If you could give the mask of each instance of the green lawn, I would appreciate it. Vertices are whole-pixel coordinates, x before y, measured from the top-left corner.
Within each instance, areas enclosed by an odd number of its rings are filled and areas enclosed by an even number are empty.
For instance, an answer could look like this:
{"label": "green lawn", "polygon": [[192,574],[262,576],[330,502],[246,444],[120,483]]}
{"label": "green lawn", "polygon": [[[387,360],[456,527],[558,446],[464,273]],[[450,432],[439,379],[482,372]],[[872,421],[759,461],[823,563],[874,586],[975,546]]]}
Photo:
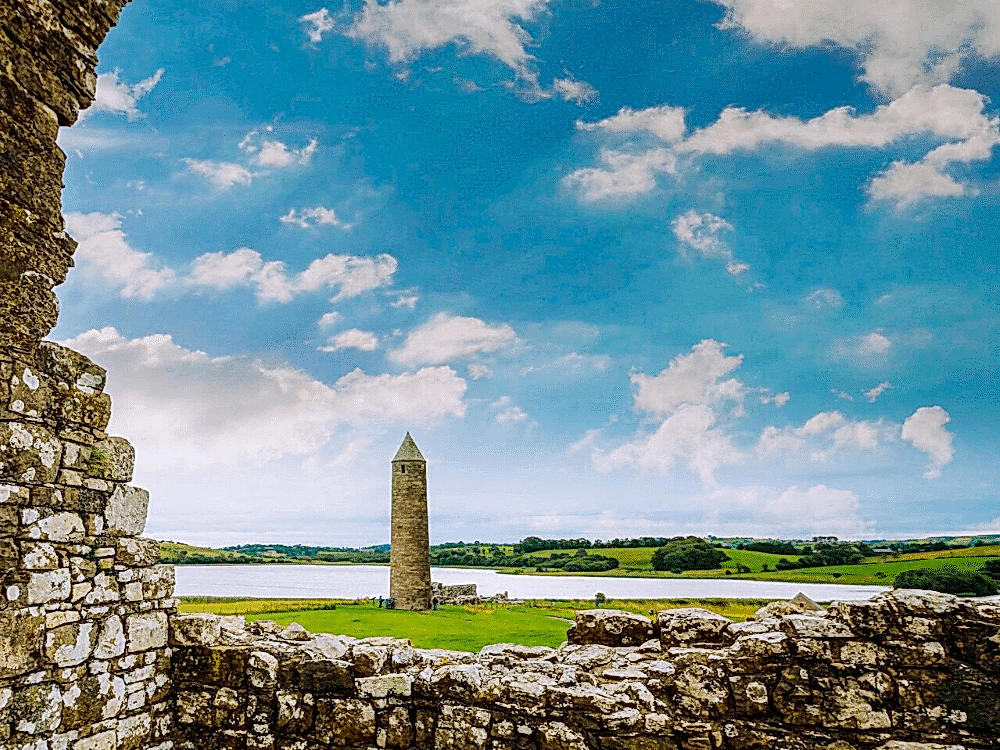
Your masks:
{"label": "green lawn", "polygon": [[[286,626],[294,621],[313,632],[324,632],[363,637],[390,635],[399,638],[408,638],[417,647],[477,651],[487,644],[508,642],[531,646],[542,645],[557,647],[566,639],[566,631],[572,624],[577,610],[594,608],[593,601],[544,600],[519,605],[446,606],[436,611],[415,612],[379,609],[369,601],[299,600],[266,599],[256,600],[196,597],[182,599],[181,612],[214,612],[220,614],[241,614],[252,620],[269,619]],[[738,621],[744,620],[765,604],[766,600],[733,600],[721,599],[699,600],[673,599],[669,600],[610,600],[601,607],[605,609],[621,609],[643,614],[677,607],[700,606]]]}

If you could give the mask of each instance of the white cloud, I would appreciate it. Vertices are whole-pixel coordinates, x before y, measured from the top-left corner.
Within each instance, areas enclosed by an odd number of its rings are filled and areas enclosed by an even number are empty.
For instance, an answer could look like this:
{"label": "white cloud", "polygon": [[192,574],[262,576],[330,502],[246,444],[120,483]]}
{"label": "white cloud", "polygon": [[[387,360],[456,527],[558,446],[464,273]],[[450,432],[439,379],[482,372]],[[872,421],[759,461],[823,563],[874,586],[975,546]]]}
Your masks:
{"label": "white cloud", "polygon": [[783,46],[812,47],[833,44],[853,50],[862,58],[863,80],[880,91],[897,96],[917,84],[932,84],[948,81],[958,70],[963,60],[972,55],[989,57],[1000,54],[1000,27],[995,0],[945,0],[934,2],[923,0],[885,0],[875,3],[859,0],[790,3],[785,0],[713,0],[728,11],[721,28],[742,28],[756,39]]}
{"label": "white cloud", "polygon": [[420,299],[419,295],[413,294],[401,294],[396,300],[391,303],[392,308],[403,309],[414,310]]}
{"label": "white cloud", "polygon": [[665,419],[650,436],[641,436],[606,453],[596,449],[592,454],[594,466],[598,471],[608,471],[632,465],[648,470],[666,471],[679,462],[697,474],[706,485],[714,484],[714,472],[722,465],[734,463],[740,458],[740,454],[732,444],[730,437],[720,428],[715,427],[716,415],[712,409],[703,405],[684,405]]}
{"label": "white cloud", "polygon": [[259,146],[244,139],[241,145],[244,151],[252,155],[256,163],[263,167],[280,169],[298,165],[304,166],[309,164],[318,147],[318,140],[314,138],[310,140],[306,146],[299,149],[291,148],[281,141],[269,140],[263,140]]}
{"label": "white cloud", "polygon": [[486,379],[490,379],[494,376],[491,368],[484,364],[480,363],[470,363],[467,369],[469,375],[473,380]]}
{"label": "white cloud", "polygon": [[436,315],[424,325],[411,332],[401,348],[390,352],[389,357],[394,361],[408,365],[427,364],[437,364],[482,353],[491,352],[512,345],[516,340],[515,330],[506,324],[492,326],[475,317],[451,316],[443,312]]}
{"label": "white cloud", "polygon": [[512,402],[510,396],[503,396],[489,406],[494,409],[499,411],[495,416],[495,421],[500,424],[505,425],[526,421],[529,415],[520,407]]}
{"label": "white cloud", "polygon": [[930,462],[924,474],[924,479],[936,479],[940,477],[942,467],[950,463],[954,455],[954,449],[952,445],[953,435],[944,426],[952,420],[946,410],[939,406],[919,407],[904,421],[901,438],[929,456]]}
{"label": "white cloud", "polygon": [[191,158],[185,158],[181,160],[187,165],[189,171],[207,178],[214,185],[223,189],[227,189],[236,185],[248,185],[257,175],[241,165],[229,162],[223,162],[208,160],[199,160]]}
{"label": "white cloud", "polygon": [[379,340],[373,333],[356,329],[349,329],[332,336],[329,340],[328,345],[319,347],[320,352],[334,352],[350,348],[368,352],[374,351],[378,348]]}
{"label": "white cloud", "polygon": [[833,355],[840,359],[847,359],[861,365],[874,366],[884,362],[892,348],[892,341],[879,332],[871,332],[871,333],[835,342],[832,349]]}
{"label": "white cloud", "polygon": [[621,134],[631,134],[647,132],[667,143],[675,143],[681,141],[686,129],[684,108],[667,105],[661,105],[639,110],[623,107],[616,115],[594,123],[577,121],[576,126],[578,130],[589,131],[601,130]]}
{"label": "white cloud", "polygon": [[899,428],[883,421],[848,420],[840,411],[819,412],[799,427],[787,426],[780,428],[773,426],[765,427],[758,440],[756,451],[761,455],[780,456],[808,452],[812,461],[826,462],[835,452],[847,449],[871,451],[877,449],[881,442],[894,439]]}
{"label": "white cloud", "polygon": [[972,192],[944,172],[951,165],[989,159],[1000,140],[1000,120],[985,114],[986,99],[981,93],[944,84],[932,88],[916,87],[870,113],[860,115],[848,107],[838,107],[809,120],[729,107],[723,110],[716,121],[683,137],[683,110],[665,105],[642,110],[623,110],[611,118],[594,123],[577,123],[580,130],[620,134],[648,133],[669,146],[622,151],[602,149],[598,158],[604,166],[578,169],[565,178],[565,185],[578,188],[584,201],[592,201],[607,197],[633,197],[654,191],[658,173],[678,173],[678,156],[729,155],[738,152],[754,152],[774,143],[808,151],[823,149],[887,149],[894,145],[910,144],[919,135],[946,142],[930,149],[919,163],[897,161],[884,173],[874,178],[868,188],[871,199],[895,201],[900,207],[927,197],[964,194]]}
{"label": "white cloud", "polygon": [[341,314],[336,311],[331,311],[326,313],[318,320],[317,325],[321,328],[328,328],[337,323],[341,319]]}
{"label": "white cloud", "polygon": [[[742,355],[728,357],[723,354],[724,344],[708,339],[697,343],[689,354],[679,355],[657,377],[636,373],[630,377],[637,389],[634,399],[634,410],[655,416],[660,422],[652,434],[638,433],[634,439],[606,452],[596,446],[590,454],[595,468],[603,472],[635,464],[643,469],[665,471],[680,463],[697,474],[705,484],[713,484],[716,468],[738,461],[742,454],[733,446],[730,436],[716,424],[718,417],[716,408],[727,402],[736,402],[734,413],[741,413],[745,394],[743,384],[735,378],[723,379],[742,364]],[[575,449],[594,443],[597,433],[590,433]]]}
{"label": "white cloud", "polygon": [[338,289],[337,293],[331,298],[332,302],[360,295],[391,283],[398,264],[395,258],[386,254],[370,257],[330,254],[313,260],[305,270],[295,275],[290,275],[282,261],[264,262],[260,254],[248,248],[242,248],[230,253],[219,252],[203,254],[193,262],[192,271],[186,280],[189,285],[221,289],[227,289],[242,285],[255,285],[258,301],[288,303],[297,295],[325,289]]}
{"label": "white cloud", "polygon": [[853,491],[836,489],[821,484],[803,489],[793,486],[781,491],[775,488],[757,487],[719,488],[705,499],[704,504],[712,509],[702,523],[717,534],[754,535],[789,538],[808,538],[815,535],[831,535],[849,539],[858,539],[871,532],[874,524],[862,518],[859,497]]}
{"label": "white cloud", "polygon": [[519,374],[524,377],[533,373],[548,372],[556,372],[562,374],[578,374],[591,371],[602,372],[607,370],[611,364],[611,358],[607,355],[586,355],[575,352],[571,352],[544,363],[525,367],[520,370]]}
{"label": "white cloud", "polygon": [[718,259],[725,262],[727,272],[734,276],[738,276],[749,269],[749,265],[736,260],[730,247],[718,236],[721,231],[733,231],[733,226],[725,220],[711,213],[699,213],[693,209],[677,217],[671,224],[672,230],[679,243],[681,254],[686,256],[689,248],[707,259]]}
{"label": "white cloud", "polygon": [[342,221],[333,210],[322,206],[318,206],[310,208],[303,208],[300,213],[297,209],[290,209],[287,214],[280,217],[280,221],[284,224],[297,227],[303,229],[307,229],[318,226],[331,226],[346,230],[351,229],[353,225]]}
{"label": "white cloud", "polygon": [[578,105],[584,104],[594,100],[598,97],[599,93],[594,87],[585,82],[576,80],[572,78],[558,78],[553,80],[551,91],[553,95],[565,101],[573,102]]}
{"label": "white cloud", "polygon": [[72,212],[65,214],[66,227],[79,243],[74,256],[84,277],[100,278],[119,288],[120,297],[151,300],[157,292],[175,283],[175,273],[169,268],[158,267],[153,254],[136,250],[129,245],[121,225],[122,218],[119,214],[87,213]]}
{"label": "white cloud", "polygon": [[150,77],[135,84],[130,85],[119,79],[120,70],[99,75],[97,81],[96,95],[92,104],[87,109],[80,112],[80,120],[98,112],[109,112],[117,114],[124,114],[131,122],[144,116],[138,109],[138,101],[152,91],[161,79],[165,70],[161,68]]}
{"label": "white cloud", "polygon": [[639,153],[632,153],[602,148],[599,159],[603,166],[595,168],[591,167],[576,170],[565,177],[562,183],[568,188],[579,192],[581,199],[586,202],[595,202],[607,199],[627,199],[650,193],[655,189],[657,176],[663,174],[677,175],[677,155],[672,151],[663,147]]}
{"label": "white cloud", "polygon": [[766,395],[761,397],[760,402],[765,405],[772,403],[779,408],[780,408],[787,404],[791,398],[790,393],[786,391],[786,392],[779,393],[772,395]]}
{"label": "white cloud", "polygon": [[397,0],[384,4],[366,0],[363,10],[354,18],[352,25],[345,31],[347,36],[386,47],[392,63],[406,63],[427,51],[454,44],[468,54],[489,56],[504,64],[524,79],[532,79],[534,58],[525,50],[531,38],[518,21],[531,21],[546,8],[548,0],[454,0],[444,3],[434,0]]}
{"label": "white cloud", "polygon": [[631,376],[632,382],[638,386],[634,406],[636,410],[662,416],[672,413],[683,405],[711,405],[725,398],[742,400],[742,383],[736,379],[720,380],[741,366],[743,355],[726,356],[723,351],[726,345],[708,338],[692,347],[691,353],[675,357],[665,369],[655,376],[636,373]]}
{"label": "white cloud", "polygon": [[234,465],[313,453],[328,441],[333,431],[345,425],[362,425],[373,419],[407,423],[432,423],[444,417],[464,417],[466,383],[448,367],[433,367],[401,375],[368,375],[357,369],[329,386],[290,366],[272,367],[245,356],[215,357],[180,346],[164,333],[128,340],[111,327],[83,333],[63,343],[93,358],[109,369],[109,388],[116,402],[111,428],[132,440],[147,467]]}
{"label": "white cloud", "polygon": [[887,390],[893,387],[891,383],[886,381],[887,382],[882,382],[867,391],[863,394],[869,403],[875,403],[879,396]]}
{"label": "white cloud", "polygon": [[225,290],[248,283],[261,268],[262,262],[260,254],[250,248],[240,248],[230,253],[218,252],[203,254],[194,260],[187,280],[191,285],[221,290]]}
{"label": "white cloud", "polygon": [[806,305],[815,309],[836,309],[843,306],[843,299],[841,295],[837,290],[826,288],[818,288],[805,297],[804,301]]}
{"label": "white cloud", "polygon": [[302,16],[297,20],[306,25],[306,32],[309,39],[312,44],[318,44],[326,32],[333,30],[334,26],[334,21],[326,7]]}

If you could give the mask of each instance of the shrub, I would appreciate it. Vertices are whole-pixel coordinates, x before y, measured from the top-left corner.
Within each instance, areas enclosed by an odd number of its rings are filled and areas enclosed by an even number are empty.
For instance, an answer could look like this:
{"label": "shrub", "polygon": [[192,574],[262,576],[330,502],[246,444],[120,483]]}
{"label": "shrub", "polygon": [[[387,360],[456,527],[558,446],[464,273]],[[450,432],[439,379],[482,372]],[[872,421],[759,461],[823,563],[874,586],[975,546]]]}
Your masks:
{"label": "shrub", "polygon": [[986,596],[998,593],[997,582],[985,575],[975,572],[960,570],[949,565],[939,568],[926,568],[904,571],[898,574],[894,582],[894,588],[923,589],[958,595]]}
{"label": "shrub", "polygon": [[982,571],[984,574],[996,579],[1000,579],[1000,559],[992,559],[985,562],[982,567]]}

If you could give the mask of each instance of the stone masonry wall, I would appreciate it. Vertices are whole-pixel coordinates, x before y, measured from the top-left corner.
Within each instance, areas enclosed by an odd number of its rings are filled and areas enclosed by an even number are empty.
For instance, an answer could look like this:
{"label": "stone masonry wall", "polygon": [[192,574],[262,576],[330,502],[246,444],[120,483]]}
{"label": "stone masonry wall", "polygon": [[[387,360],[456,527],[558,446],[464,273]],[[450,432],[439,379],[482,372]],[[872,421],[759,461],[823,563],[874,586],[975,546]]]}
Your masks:
{"label": "stone masonry wall", "polygon": [[128,0],[0,0],[0,209],[0,349],[16,348],[30,351],[55,324],[58,307],[52,288],[65,279],[76,243],[64,233],[60,196],[65,156],[55,143],[59,126],[75,123],[80,109],[90,105],[96,89],[96,49]]}
{"label": "stone masonry wall", "polygon": [[170,747],[171,712],[167,618],[174,609],[172,568],[157,565],[158,543],[142,538],[148,496],[130,485],[134,454],[128,442],[104,433],[110,414],[104,371],[82,355],[40,339],[56,324],[57,304],[52,288],[65,279],[76,244],[65,234],[60,202],[64,156],[55,143],[59,125],[70,125],[95,93],[95,50],[117,18],[125,0],[0,0],[0,491],[0,750],[165,750]]}
{"label": "stone masonry wall", "polygon": [[478,653],[414,649],[407,640],[309,634],[296,624],[282,630],[272,622],[251,623],[208,615],[181,615],[172,619],[177,705],[175,743],[180,750],[371,748],[434,750],[923,750],[965,750],[1000,747],[1000,606],[929,592],[897,591],[869,601],[837,603],[825,612],[805,614],[765,610],[758,621],[736,624],[703,609],[661,611],[656,623],[642,616],[598,610],[580,614],[563,648],[488,645]]}
{"label": "stone masonry wall", "polygon": [[105,373],[84,356],[44,341],[30,358],[0,354],[0,750],[166,750],[170,731],[168,614],[175,611],[173,567],[158,565],[159,544],[139,537],[146,523],[147,492],[129,485],[135,454],[127,441],[104,434],[110,403],[103,391]]}

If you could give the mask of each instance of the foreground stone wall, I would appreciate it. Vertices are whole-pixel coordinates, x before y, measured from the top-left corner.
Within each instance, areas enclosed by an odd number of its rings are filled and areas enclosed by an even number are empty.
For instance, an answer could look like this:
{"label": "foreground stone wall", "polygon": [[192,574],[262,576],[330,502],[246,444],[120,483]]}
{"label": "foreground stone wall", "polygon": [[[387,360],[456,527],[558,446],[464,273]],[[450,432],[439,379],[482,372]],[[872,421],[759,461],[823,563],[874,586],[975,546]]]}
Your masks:
{"label": "foreground stone wall", "polygon": [[144,529],[148,497],[144,490],[129,486],[135,454],[126,440],[105,435],[110,404],[103,390],[105,372],[81,354],[45,341],[29,357],[0,354],[0,750],[137,750],[168,746],[171,716],[167,619],[177,603],[172,599],[173,567],[157,565],[159,543],[138,537]]}
{"label": "foreground stone wall", "polygon": [[65,234],[60,199],[65,156],[55,143],[59,126],[75,123],[80,109],[89,106],[95,92],[96,49],[128,0],[0,0],[0,85],[0,349],[12,347],[30,351],[55,324],[58,307],[52,288],[65,279],[76,243]]}
{"label": "foreground stone wall", "polygon": [[76,245],[64,232],[60,201],[64,156],[55,143],[59,125],[71,124],[95,93],[95,50],[117,18],[124,0],[0,0],[0,245],[0,750],[141,750],[170,748],[171,714],[167,617],[174,609],[172,568],[157,565],[158,543],[141,538],[148,500],[146,492],[130,486],[134,452],[128,442],[104,433],[110,414],[104,371],[82,355],[41,339],[56,322],[57,304],[52,288],[65,278]]}
{"label": "foreground stone wall", "polygon": [[581,613],[570,635],[578,642],[558,648],[493,645],[477,653],[414,649],[407,640],[311,635],[295,624],[288,628],[208,615],[181,615],[172,620],[177,695],[176,744],[185,750],[255,748],[377,748],[437,750],[944,750],[1000,747],[1000,605],[974,603],[931,592],[899,591],[870,601],[838,603],[823,613],[763,615],[760,621],[736,624],[703,609],[660,612],[656,623],[644,617],[604,611]]}

